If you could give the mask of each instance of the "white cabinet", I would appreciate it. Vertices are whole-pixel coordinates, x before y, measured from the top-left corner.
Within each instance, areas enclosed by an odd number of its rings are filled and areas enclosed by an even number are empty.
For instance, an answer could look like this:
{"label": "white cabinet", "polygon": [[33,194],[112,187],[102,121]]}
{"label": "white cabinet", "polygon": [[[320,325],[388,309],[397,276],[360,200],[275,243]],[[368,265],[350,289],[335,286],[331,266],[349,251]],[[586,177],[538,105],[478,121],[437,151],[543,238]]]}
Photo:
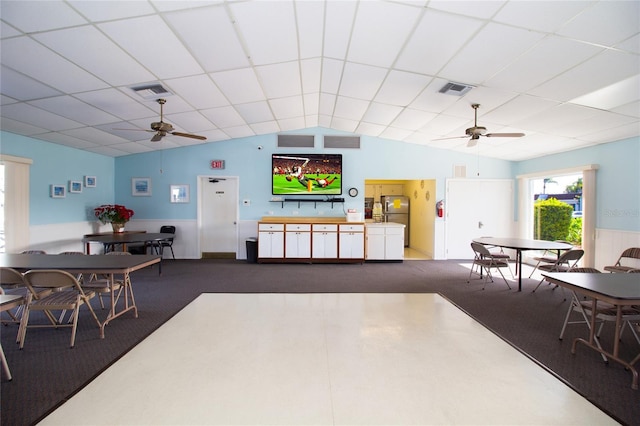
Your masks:
{"label": "white cabinet", "polygon": [[259,223],[258,228],[258,258],[284,258],[284,224]]}
{"label": "white cabinet", "polygon": [[372,198],[376,201],[380,201],[380,197],[386,195],[404,195],[404,184],[365,184],[365,197]]}
{"label": "white cabinet", "polygon": [[285,224],[285,258],[305,258],[307,259],[311,257],[311,224]]}
{"label": "white cabinet", "polygon": [[385,224],[370,224],[366,226],[366,260],[404,260],[404,226],[400,224],[387,223]]}
{"label": "white cabinet", "polygon": [[312,224],[312,258],[317,259],[336,259],[338,256],[338,225],[334,224]]}
{"label": "white cabinet", "polygon": [[339,235],[338,239],[339,243],[339,248],[338,255],[339,259],[364,259],[364,225],[360,224],[339,224]]}

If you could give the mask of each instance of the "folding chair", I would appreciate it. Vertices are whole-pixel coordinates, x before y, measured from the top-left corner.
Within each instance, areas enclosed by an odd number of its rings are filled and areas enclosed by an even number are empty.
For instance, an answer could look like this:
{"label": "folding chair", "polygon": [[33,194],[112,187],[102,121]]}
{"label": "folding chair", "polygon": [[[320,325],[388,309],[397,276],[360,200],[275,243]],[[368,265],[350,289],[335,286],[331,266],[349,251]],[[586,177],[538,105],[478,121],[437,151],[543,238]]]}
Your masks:
{"label": "folding chair", "polygon": [[[580,249],[572,249],[563,253],[558,257],[554,263],[550,264],[544,264],[539,266],[538,269],[543,271],[550,272],[566,272],[575,267],[584,254],[584,250]],[[544,276],[537,285],[532,292],[535,292],[538,288],[545,280]],[[558,287],[557,284],[554,289]]]}
{"label": "folding chair", "polygon": [[467,282],[470,283],[471,275],[474,271],[474,267],[478,267],[480,272],[481,278],[484,273],[483,291],[485,288],[486,284],[489,280],[493,283],[493,278],[491,272],[492,269],[497,269],[508,288],[511,289],[510,285],[502,273],[501,268],[509,268],[509,265],[507,261],[494,257],[492,253],[483,245],[478,243],[472,242],[471,247],[475,255],[474,259]]}

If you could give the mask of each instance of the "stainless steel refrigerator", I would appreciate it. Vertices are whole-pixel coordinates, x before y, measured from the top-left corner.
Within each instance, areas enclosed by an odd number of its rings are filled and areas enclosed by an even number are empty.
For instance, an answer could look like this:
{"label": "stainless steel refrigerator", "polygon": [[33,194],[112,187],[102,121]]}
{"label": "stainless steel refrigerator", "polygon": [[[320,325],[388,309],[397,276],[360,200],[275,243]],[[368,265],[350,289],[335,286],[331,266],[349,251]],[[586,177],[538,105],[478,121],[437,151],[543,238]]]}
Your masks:
{"label": "stainless steel refrigerator", "polygon": [[404,239],[405,248],[409,246],[409,198],[405,196],[400,196],[392,195],[390,196],[381,196],[381,202],[383,209],[384,221],[398,223],[405,225],[404,232],[405,232]]}

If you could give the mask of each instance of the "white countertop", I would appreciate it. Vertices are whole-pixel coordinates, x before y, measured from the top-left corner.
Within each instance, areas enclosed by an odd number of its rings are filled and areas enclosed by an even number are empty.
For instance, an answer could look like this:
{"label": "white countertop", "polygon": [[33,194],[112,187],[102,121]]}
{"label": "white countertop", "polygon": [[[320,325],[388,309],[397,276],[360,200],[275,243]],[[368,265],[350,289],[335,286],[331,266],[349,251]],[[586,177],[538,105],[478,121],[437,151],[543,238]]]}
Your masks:
{"label": "white countertop", "polygon": [[372,222],[366,222],[365,225],[367,227],[400,227],[404,228],[406,226],[403,224],[391,222],[382,222],[378,223]]}

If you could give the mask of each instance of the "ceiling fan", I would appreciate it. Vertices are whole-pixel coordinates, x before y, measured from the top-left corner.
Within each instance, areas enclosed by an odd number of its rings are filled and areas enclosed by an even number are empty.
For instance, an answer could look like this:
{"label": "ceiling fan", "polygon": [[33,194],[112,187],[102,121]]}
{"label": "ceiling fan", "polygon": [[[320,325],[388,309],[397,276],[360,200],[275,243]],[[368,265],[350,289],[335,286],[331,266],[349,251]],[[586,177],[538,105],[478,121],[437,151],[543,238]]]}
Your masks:
{"label": "ceiling fan", "polygon": [[436,139],[435,140],[455,139],[460,138],[470,138],[467,144],[468,147],[472,147],[476,145],[478,140],[481,136],[486,137],[522,137],[526,135],[523,133],[487,133],[487,128],[477,125],[477,111],[481,104],[472,104],[475,114],[474,122],[474,126],[466,129],[464,136],[460,136]]}
{"label": "ceiling fan", "polygon": [[[149,132],[155,132],[154,136],[151,139],[152,142],[159,142],[162,138],[168,134],[176,136],[186,137],[201,140],[206,140],[205,136],[196,135],[187,133],[179,132],[175,131],[173,126],[169,123],[163,122],[163,106],[167,101],[161,98],[156,100],[160,106],[160,121],[156,122],[152,122],[150,126],[151,130],[143,130]],[[118,130],[135,130],[133,129],[115,129]]]}

